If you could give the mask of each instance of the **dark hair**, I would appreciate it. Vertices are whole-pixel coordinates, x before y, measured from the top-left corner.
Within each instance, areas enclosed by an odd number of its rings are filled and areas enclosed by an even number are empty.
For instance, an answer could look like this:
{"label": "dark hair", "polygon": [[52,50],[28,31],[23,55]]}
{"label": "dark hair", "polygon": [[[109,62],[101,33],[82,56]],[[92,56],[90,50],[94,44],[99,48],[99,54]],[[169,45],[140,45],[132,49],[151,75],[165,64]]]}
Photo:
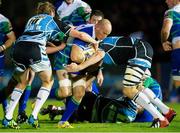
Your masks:
{"label": "dark hair", "polygon": [[98,10],[93,10],[90,16],[90,19],[93,15],[96,16],[102,16],[100,17],[104,18],[104,15],[102,11]]}
{"label": "dark hair", "polygon": [[37,8],[37,14],[50,14],[52,11],[55,12],[55,8],[53,4],[49,2],[39,2]]}

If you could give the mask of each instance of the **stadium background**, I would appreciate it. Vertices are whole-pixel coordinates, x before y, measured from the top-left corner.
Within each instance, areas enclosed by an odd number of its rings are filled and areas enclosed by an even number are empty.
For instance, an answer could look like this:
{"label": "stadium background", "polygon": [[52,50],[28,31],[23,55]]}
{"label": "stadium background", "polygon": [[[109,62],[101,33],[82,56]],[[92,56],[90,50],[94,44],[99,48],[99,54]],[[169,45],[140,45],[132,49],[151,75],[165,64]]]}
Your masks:
{"label": "stadium background", "polygon": [[[160,39],[160,32],[164,13],[167,8],[166,3],[165,5],[165,0],[152,0],[148,1],[144,0],[105,0],[107,1],[99,0],[83,0],[90,5],[92,9],[98,9],[102,11],[105,15],[105,17],[111,20],[113,26],[113,30],[111,35],[121,35],[125,36],[129,35],[133,33],[137,35],[143,35],[146,40],[151,44],[154,50],[155,55],[154,56],[152,68],[152,76],[158,80],[162,87],[164,96],[164,100],[169,100],[172,88],[171,84],[170,75],[170,52],[164,52],[161,46]],[[12,23],[15,32],[17,37],[22,34],[25,24],[30,17],[35,14],[35,8],[37,3],[44,0],[3,0],[0,8],[0,12],[4,15],[9,18]],[[109,67],[104,70],[105,76],[105,80],[103,86],[104,89],[107,90],[111,88],[119,88],[120,84],[121,76],[117,75],[117,73],[121,73],[121,68],[116,68],[116,69]],[[11,75],[13,66],[10,60],[10,56],[9,55],[10,51],[7,52],[6,68],[6,72],[5,76],[4,85],[6,85],[8,80]],[[40,83],[38,78],[36,78],[37,83],[33,83],[33,88],[39,88]],[[56,0],[49,0],[51,2],[55,4]],[[55,87],[58,85],[56,84],[53,86]]]}

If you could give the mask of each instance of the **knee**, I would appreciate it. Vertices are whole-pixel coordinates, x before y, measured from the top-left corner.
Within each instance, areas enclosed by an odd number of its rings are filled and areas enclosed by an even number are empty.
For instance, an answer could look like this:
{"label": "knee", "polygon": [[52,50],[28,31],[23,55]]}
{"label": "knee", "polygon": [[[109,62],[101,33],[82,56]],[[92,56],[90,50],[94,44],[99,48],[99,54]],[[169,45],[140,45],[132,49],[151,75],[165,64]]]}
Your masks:
{"label": "knee", "polygon": [[25,89],[27,85],[28,84],[18,83],[16,87],[22,90],[26,90]]}
{"label": "knee", "polygon": [[58,97],[63,98],[65,98],[73,94],[69,91],[71,89],[62,87],[58,89]]}
{"label": "knee", "polygon": [[47,78],[42,81],[42,86],[46,87],[47,88],[51,88],[54,82],[54,79],[52,78],[49,79]]}
{"label": "knee", "polygon": [[24,90],[28,84],[28,80],[22,80],[20,81],[19,81],[18,85],[17,83],[17,88]]}
{"label": "knee", "polygon": [[85,94],[86,82],[84,79],[78,79],[80,80],[75,81],[72,86],[73,86],[73,95],[78,101],[82,101],[81,100]]}
{"label": "knee", "polygon": [[73,96],[74,96],[76,100],[81,101],[83,97],[85,94],[85,88],[83,87],[79,87],[77,88],[73,88]]}

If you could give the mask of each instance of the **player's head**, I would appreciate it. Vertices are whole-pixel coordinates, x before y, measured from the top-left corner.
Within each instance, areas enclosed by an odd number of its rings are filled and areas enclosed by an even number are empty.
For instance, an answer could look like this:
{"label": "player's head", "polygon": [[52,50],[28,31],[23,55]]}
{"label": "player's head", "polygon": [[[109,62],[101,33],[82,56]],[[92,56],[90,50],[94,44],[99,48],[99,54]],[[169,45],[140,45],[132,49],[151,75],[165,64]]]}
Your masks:
{"label": "player's head", "polygon": [[55,8],[52,3],[48,2],[40,2],[39,4],[38,2],[37,13],[38,14],[46,14],[50,15],[54,17],[55,15]]}
{"label": "player's head", "polygon": [[89,23],[92,24],[97,24],[100,20],[104,19],[104,15],[102,11],[98,10],[93,10],[90,17]]}
{"label": "player's head", "polygon": [[64,0],[68,5],[73,3],[74,0]]}
{"label": "player's head", "polygon": [[180,0],[166,0],[166,2],[169,8],[171,8],[180,3]]}
{"label": "player's head", "polygon": [[102,40],[108,36],[111,32],[112,31],[112,27],[111,22],[107,19],[103,19],[99,21],[95,26],[96,37],[98,40]]}

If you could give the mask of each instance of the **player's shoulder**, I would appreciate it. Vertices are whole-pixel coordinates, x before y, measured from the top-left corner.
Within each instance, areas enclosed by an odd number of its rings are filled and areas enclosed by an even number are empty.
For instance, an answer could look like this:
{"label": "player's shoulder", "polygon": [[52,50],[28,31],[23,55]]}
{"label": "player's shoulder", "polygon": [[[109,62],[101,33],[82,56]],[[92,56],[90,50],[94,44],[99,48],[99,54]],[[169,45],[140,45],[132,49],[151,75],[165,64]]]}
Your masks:
{"label": "player's shoulder", "polygon": [[81,0],[75,0],[75,4],[76,3],[78,7],[90,8],[90,5],[87,3]]}
{"label": "player's shoulder", "polygon": [[123,38],[123,36],[110,36],[106,37],[103,41],[107,41],[110,40],[108,41],[112,40],[110,41],[121,39],[119,38]]}
{"label": "player's shoulder", "polygon": [[84,12],[89,13],[91,13],[92,10],[89,4],[81,0],[75,0],[77,1],[76,5],[77,3],[77,7],[83,7],[84,8]]}
{"label": "player's shoulder", "polygon": [[172,13],[172,12],[176,12],[180,13],[180,5],[178,5],[174,6],[174,7],[167,10],[166,10],[165,14]]}
{"label": "player's shoulder", "polygon": [[1,14],[0,15],[0,22],[10,22],[8,18]]}
{"label": "player's shoulder", "polygon": [[119,38],[118,36],[109,36],[107,37],[103,40],[102,41],[103,44],[114,45],[115,45],[115,41],[116,43]]}
{"label": "player's shoulder", "polygon": [[52,19],[54,18],[50,15],[46,14],[38,14],[33,16],[28,20],[33,19],[43,19],[48,18]]}
{"label": "player's shoulder", "polygon": [[78,26],[77,25],[76,29],[79,30],[90,28],[92,28],[93,29],[95,25],[93,24],[83,24]]}
{"label": "player's shoulder", "polygon": [[67,3],[64,1],[62,1],[57,8],[57,11],[60,11],[67,7]]}
{"label": "player's shoulder", "polygon": [[170,10],[177,12],[179,12],[180,14],[180,5],[179,4],[175,6]]}

